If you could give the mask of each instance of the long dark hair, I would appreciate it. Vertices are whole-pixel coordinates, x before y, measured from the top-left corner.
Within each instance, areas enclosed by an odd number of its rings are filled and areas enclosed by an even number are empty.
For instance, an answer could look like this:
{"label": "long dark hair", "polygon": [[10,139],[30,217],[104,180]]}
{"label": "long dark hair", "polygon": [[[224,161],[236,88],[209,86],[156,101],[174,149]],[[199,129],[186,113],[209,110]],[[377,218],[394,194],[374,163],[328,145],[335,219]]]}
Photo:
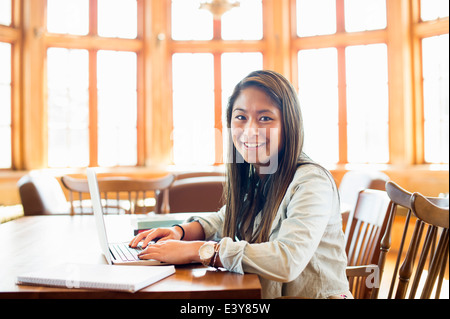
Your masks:
{"label": "long dark hair", "polygon": [[[227,184],[225,188],[226,208],[223,230],[224,236],[253,243],[259,243],[268,241],[271,227],[283,198],[299,164],[310,160],[303,153],[303,121],[298,96],[290,82],[283,76],[275,72],[265,70],[252,72],[237,84],[229,100],[226,111],[228,132]],[[278,156],[278,164],[273,173],[269,174],[262,180],[256,172],[255,166],[244,161],[242,157],[237,151],[232,141],[231,126],[232,113],[234,104],[241,91],[249,87],[255,87],[264,91],[281,111],[282,117],[282,137],[284,145]],[[261,222],[258,228],[254,233],[254,219],[260,211],[262,215]]]}

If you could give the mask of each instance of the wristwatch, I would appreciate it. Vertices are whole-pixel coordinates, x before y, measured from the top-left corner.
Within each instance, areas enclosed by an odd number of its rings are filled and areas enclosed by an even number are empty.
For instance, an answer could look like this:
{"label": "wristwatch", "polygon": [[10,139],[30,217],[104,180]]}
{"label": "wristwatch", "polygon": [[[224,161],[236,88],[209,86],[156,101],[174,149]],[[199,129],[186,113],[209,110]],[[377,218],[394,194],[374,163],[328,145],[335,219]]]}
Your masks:
{"label": "wristwatch", "polygon": [[199,256],[201,261],[203,265],[208,266],[210,266],[212,258],[213,258],[216,252],[215,250],[217,243],[215,242],[205,242],[199,249]]}

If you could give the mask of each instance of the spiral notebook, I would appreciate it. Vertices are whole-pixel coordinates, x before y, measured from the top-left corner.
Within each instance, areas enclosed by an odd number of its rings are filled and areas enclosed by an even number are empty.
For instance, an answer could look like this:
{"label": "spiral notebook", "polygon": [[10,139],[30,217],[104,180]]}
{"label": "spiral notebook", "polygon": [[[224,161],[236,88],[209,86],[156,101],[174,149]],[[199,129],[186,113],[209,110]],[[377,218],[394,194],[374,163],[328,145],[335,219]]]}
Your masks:
{"label": "spiral notebook", "polygon": [[96,264],[92,265],[84,264],[63,264],[27,273],[17,277],[16,283],[22,285],[33,285],[57,287],[69,288],[96,289],[123,291],[133,293],[175,273],[175,267],[171,265],[167,266],[135,266],[131,267],[125,266],[116,266]]}

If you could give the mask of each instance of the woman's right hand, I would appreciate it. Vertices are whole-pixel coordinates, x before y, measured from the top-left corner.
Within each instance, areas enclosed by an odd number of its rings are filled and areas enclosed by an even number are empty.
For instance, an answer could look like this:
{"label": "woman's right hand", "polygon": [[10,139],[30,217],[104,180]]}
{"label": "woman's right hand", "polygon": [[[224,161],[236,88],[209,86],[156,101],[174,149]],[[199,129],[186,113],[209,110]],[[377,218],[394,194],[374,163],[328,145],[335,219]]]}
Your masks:
{"label": "woman's right hand", "polygon": [[129,244],[129,246],[135,248],[143,239],[142,248],[146,248],[149,242],[156,240],[160,241],[171,240],[180,240],[182,235],[178,227],[172,227],[170,228],[157,228],[146,231],[140,233],[135,237],[133,238]]}

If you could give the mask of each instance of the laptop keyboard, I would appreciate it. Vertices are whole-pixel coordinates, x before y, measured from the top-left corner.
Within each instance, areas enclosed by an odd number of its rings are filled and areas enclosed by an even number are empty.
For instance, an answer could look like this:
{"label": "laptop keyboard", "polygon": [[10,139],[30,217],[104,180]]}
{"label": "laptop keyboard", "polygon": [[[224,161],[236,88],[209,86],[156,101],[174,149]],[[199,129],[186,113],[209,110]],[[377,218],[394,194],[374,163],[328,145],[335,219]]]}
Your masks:
{"label": "laptop keyboard", "polygon": [[129,247],[127,243],[117,243],[115,244],[109,244],[110,249],[112,253],[116,259],[121,259],[125,261],[136,261],[140,260],[137,255],[143,250],[141,246],[141,242],[136,248],[133,248]]}

